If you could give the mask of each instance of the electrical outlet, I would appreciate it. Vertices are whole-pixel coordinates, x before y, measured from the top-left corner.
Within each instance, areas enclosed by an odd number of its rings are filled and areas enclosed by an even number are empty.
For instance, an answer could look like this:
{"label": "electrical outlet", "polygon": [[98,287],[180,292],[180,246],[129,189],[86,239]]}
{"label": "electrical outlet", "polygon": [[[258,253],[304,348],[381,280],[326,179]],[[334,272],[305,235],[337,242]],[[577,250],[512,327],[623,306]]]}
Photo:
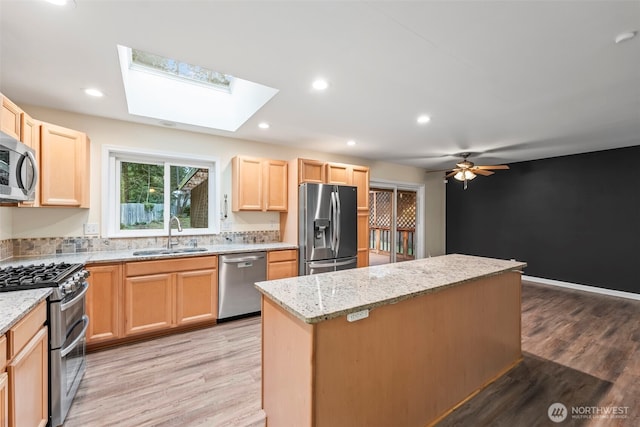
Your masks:
{"label": "electrical outlet", "polygon": [[366,309],[364,310],[358,311],[347,315],[347,319],[349,322],[353,322],[367,318],[369,315],[369,311],[370,310]]}
{"label": "electrical outlet", "polygon": [[84,226],[84,234],[87,235],[95,235],[99,234],[98,225],[97,223],[85,223]]}

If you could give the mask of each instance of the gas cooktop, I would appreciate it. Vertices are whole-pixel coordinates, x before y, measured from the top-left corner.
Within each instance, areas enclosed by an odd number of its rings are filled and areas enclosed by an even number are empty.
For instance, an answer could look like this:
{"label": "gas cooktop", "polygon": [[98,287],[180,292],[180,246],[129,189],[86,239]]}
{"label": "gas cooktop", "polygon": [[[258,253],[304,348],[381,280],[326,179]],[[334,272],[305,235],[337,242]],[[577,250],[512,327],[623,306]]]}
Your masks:
{"label": "gas cooktop", "polygon": [[83,278],[87,276],[82,272],[84,264],[72,264],[61,262],[63,263],[57,263],[33,265],[13,266],[0,269],[0,292],[23,290],[53,287],[59,287],[67,280],[80,272]]}

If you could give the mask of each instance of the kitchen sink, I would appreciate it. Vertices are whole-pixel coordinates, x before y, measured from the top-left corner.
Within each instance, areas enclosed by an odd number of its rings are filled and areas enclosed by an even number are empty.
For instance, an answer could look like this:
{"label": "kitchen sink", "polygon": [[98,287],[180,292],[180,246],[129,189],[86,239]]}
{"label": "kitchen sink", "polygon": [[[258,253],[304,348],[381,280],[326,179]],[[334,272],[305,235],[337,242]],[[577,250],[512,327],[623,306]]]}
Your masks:
{"label": "kitchen sink", "polygon": [[202,252],[208,250],[205,248],[200,248],[196,247],[194,248],[190,247],[188,248],[177,248],[173,249],[161,248],[147,249],[135,251],[133,253],[134,256],[163,255],[164,254],[174,254],[187,253]]}

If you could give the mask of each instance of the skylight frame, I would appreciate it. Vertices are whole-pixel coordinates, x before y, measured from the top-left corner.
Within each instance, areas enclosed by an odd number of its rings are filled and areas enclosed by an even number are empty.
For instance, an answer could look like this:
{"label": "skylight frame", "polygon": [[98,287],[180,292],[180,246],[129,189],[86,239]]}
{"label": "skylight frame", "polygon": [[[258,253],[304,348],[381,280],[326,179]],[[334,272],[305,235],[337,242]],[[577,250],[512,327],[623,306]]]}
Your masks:
{"label": "skylight frame", "polygon": [[[230,75],[202,66],[191,64],[187,62],[134,48],[129,48],[129,69],[155,74],[167,78],[183,81],[193,84],[200,85],[207,88],[211,88],[228,93],[232,93],[235,78]],[[187,68],[190,70],[198,69],[203,70],[215,76],[222,76],[227,82],[226,84],[222,83],[216,83],[208,79],[198,79],[181,73],[181,68]],[[175,72],[166,67],[158,66],[146,63],[136,60],[136,54],[149,57],[155,57],[161,61],[176,64]]]}

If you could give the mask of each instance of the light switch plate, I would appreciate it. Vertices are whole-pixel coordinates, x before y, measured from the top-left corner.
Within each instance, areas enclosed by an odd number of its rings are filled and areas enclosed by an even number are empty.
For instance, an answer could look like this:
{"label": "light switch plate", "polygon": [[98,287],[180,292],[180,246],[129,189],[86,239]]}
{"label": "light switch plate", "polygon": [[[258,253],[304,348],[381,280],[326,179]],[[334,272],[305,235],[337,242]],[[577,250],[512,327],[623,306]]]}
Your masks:
{"label": "light switch plate", "polygon": [[99,232],[97,223],[85,223],[84,226],[84,234],[87,235],[97,235]]}

